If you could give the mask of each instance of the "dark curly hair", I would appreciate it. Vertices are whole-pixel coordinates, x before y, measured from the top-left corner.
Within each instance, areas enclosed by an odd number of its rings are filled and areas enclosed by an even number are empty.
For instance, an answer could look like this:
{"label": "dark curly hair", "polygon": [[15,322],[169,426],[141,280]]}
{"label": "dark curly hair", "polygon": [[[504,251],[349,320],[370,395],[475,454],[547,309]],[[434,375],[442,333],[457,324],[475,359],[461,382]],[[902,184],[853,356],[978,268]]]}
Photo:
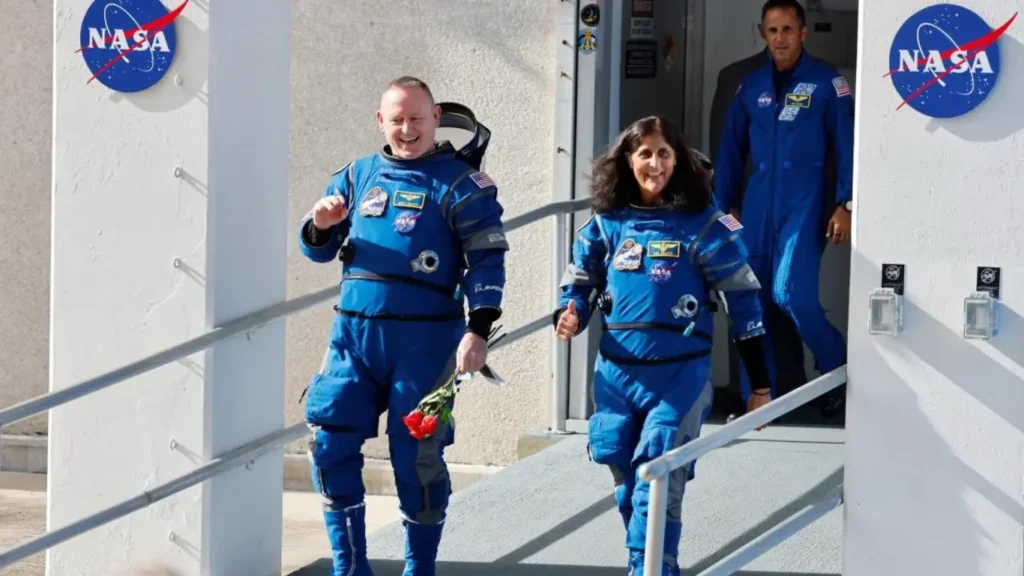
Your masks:
{"label": "dark curly hair", "polygon": [[640,205],[640,188],[629,165],[629,157],[640,147],[643,138],[655,134],[660,134],[675,152],[676,162],[672,176],[662,192],[665,206],[673,210],[687,212],[700,212],[708,208],[712,202],[711,181],[710,173],[694,155],[681,134],[669,119],[659,116],[649,116],[636,121],[624,130],[606,153],[594,162],[591,190],[593,210],[598,213],[614,211],[625,208],[631,204]]}

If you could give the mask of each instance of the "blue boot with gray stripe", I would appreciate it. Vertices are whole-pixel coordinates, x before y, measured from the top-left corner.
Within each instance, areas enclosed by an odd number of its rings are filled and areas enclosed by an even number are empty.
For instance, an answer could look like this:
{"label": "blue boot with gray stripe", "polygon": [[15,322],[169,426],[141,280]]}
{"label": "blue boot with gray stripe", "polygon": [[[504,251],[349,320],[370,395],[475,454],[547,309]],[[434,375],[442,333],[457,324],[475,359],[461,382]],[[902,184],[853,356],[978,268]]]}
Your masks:
{"label": "blue boot with gray stripe", "polygon": [[442,534],[444,523],[434,524],[419,524],[407,521],[403,521],[406,532],[405,556],[406,562],[403,576],[436,576],[436,557]]}
{"label": "blue boot with gray stripe", "polygon": [[365,504],[361,503],[341,510],[325,509],[324,513],[333,559],[333,576],[374,576],[367,557],[367,551],[365,525]]}

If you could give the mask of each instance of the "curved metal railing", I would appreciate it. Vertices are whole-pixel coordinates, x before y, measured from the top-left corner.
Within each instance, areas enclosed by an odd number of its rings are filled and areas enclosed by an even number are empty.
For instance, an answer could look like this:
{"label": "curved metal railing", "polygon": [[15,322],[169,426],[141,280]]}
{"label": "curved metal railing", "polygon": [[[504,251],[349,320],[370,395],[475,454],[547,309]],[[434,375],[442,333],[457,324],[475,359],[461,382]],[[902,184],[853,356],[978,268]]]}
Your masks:
{"label": "curved metal railing", "polygon": [[[292,315],[338,296],[338,286],[333,286],[270,306],[218,327],[200,336],[119,368],[60,390],[36,397],[0,411],[0,427],[38,414],[117,384],[203,350],[222,340],[251,331],[267,323]],[[12,564],[154,503],[237,467],[290,442],[303,438],[309,431],[305,423],[301,422],[256,439],[219,457],[188,473],[136,496],[36,538],[19,546],[0,553],[0,568]],[[572,213],[590,208],[590,198],[555,202],[507,220],[503,228],[509,232],[550,216],[556,216],[558,230],[565,229],[565,219]],[[492,352],[550,325],[550,312],[512,331],[491,346]],[[557,377],[553,396],[558,406],[560,396],[567,395],[567,380]],[[565,413],[556,410],[552,417],[554,431],[564,431]]]}

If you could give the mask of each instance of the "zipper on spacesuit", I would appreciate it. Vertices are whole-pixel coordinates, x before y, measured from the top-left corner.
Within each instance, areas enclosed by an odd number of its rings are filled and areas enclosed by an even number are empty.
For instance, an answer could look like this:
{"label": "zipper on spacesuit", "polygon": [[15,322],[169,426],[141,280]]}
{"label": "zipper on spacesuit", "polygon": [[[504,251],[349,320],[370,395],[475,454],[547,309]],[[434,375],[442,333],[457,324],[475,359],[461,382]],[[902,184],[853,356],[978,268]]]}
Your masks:
{"label": "zipper on spacesuit", "polygon": [[774,220],[772,216],[774,209],[774,203],[776,184],[776,153],[778,146],[778,141],[780,106],[780,101],[777,96],[781,94],[785,100],[785,90],[779,91],[775,83],[775,71],[773,68],[772,87],[776,97],[774,110],[772,120],[772,132],[771,147],[772,149],[770,167],[770,179],[769,194],[766,223],[769,232],[768,237],[767,255],[762,255],[762,258],[768,258],[769,262],[773,262],[773,258],[771,255],[774,251],[775,227]]}

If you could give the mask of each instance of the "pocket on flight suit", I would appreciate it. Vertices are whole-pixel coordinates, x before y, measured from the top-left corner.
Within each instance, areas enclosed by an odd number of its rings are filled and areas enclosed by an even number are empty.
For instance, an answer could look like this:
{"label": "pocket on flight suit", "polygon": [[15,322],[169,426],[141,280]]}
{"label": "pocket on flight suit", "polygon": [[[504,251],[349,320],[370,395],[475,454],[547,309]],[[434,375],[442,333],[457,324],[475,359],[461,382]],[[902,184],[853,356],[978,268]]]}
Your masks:
{"label": "pocket on flight suit", "polygon": [[325,371],[316,375],[311,379],[306,398],[305,417],[306,421],[312,424],[324,426],[353,428],[362,432],[365,438],[371,438],[377,435],[377,425],[381,411],[378,387],[364,370],[359,369],[358,361],[346,349],[330,351],[331,359]]}
{"label": "pocket on flight suit", "polygon": [[637,441],[636,422],[631,415],[605,412],[597,412],[588,419],[588,440],[591,459],[596,463],[616,467],[620,472],[625,473],[629,470],[632,454]]}

